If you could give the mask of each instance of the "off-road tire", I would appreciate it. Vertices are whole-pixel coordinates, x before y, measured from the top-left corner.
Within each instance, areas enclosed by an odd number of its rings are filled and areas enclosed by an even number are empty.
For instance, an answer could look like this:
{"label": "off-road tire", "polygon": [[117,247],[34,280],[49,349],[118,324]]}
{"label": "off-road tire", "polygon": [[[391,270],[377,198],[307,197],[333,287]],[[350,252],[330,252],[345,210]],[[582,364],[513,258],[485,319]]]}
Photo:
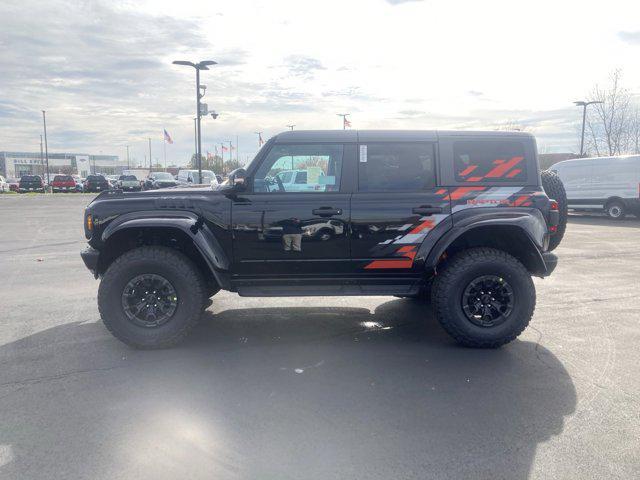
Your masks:
{"label": "off-road tire", "polygon": [[[625,204],[619,200],[611,200],[606,204],[605,208],[605,212],[610,219],[617,220],[623,220],[627,213]],[[619,212],[617,215],[612,214],[614,211]]]}
{"label": "off-road tire", "polygon": [[[536,299],[535,288],[530,274],[518,260],[504,251],[490,248],[472,248],[459,253],[449,261],[447,267],[435,277],[432,292],[432,303],[437,319],[447,333],[458,343],[466,347],[481,348],[496,348],[512,341],[527,327],[534,311]],[[514,303],[513,309],[504,322],[493,327],[481,327],[471,322],[465,314],[462,305],[463,291],[472,280],[483,275],[496,275],[505,279],[513,289]]]}
{"label": "off-road tire", "polygon": [[551,251],[558,247],[562,240],[565,233],[568,215],[568,206],[566,192],[563,183],[557,174],[548,170],[541,171],[542,187],[549,198],[554,200],[558,203],[559,211],[559,223],[556,231],[550,235],[550,238],[548,250]]}
{"label": "off-road tire", "polygon": [[[185,338],[198,321],[205,306],[205,283],[198,269],[185,255],[171,248],[156,246],[145,246],[128,251],[120,256],[109,266],[100,283],[98,294],[98,306],[101,317],[106,328],[117,338],[127,344],[136,348],[147,349],[165,348],[175,345]],[[125,314],[122,305],[122,293],[125,286],[135,276],[149,273],[157,274],[167,279],[175,289],[178,299],[177,308],[172,316],[166,323],[153,328],[141,327],[131,322]]]}

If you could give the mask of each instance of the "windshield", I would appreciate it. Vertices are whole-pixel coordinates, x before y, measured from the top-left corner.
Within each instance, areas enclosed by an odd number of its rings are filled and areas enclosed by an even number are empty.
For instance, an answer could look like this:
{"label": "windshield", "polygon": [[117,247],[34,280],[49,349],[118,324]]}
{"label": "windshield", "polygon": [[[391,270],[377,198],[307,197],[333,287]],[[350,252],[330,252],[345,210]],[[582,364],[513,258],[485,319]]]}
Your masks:
{"label": "windshield", "polygon": [[40,176],[28,175],[23,175],[21,178],[22,181],[40,181],[41,179],[41,177]]}
{"label": "windshield", "polygon": [[137,178],[133,175],[123,175],[119,177],[119,180],[124,181],[137,181]]}

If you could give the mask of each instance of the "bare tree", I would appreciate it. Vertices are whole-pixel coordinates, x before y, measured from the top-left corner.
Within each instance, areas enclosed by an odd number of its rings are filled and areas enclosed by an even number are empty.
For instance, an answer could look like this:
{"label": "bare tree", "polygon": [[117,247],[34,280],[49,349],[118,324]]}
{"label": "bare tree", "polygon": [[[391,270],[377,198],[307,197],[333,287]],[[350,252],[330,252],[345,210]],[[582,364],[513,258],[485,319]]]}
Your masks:
{"label": "bare tree", "polygon": [[631,117],[631,95],[629,91],[621,86],[621,71],[617,70],[612,73],[609,85],[605,87],[595,86],[590,96],[589,101],[603,102],[595,104],[588,110],[587,121],[587,126],[589,133],[587,148],[595,151],[596,155],[619,155],[627,152],[629,145],[629,128]]}
{"label": "bare tree", "polygon": [[640,154],[640,105],[636,104],[632,108],[631,114],[629,118],[628,135],[628,145],[627,152],[633,154]]}

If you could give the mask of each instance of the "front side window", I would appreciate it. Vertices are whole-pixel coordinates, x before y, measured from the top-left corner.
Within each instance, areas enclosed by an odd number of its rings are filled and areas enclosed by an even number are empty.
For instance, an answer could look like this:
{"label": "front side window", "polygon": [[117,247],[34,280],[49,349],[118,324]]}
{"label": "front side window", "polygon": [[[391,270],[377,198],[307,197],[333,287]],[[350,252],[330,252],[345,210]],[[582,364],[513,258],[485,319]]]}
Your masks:
{"label": "front side window", "polygon": [[279,145],[275,144],[258,169],[254,178],[254,192],[261,193],[308,192],[312,193],[337,192],[340,188],[340,178],[342,169],[343,145],[331,144],[319,144]]}
{"label": "front side window", "polygon": [[419,191],[431,188],[435,185],[434,145],[430,143],[373,143],[368,145],[361,144],[359,149],[358,176],[359,192],[400,192]]}
{"label": "front side window", "polygon": [[474,140],[472,141],[458,141],[453,144],[455,179],[460,182],[481,183],[521,182],[526,180],[526,166],[524,146],[520,141]]}

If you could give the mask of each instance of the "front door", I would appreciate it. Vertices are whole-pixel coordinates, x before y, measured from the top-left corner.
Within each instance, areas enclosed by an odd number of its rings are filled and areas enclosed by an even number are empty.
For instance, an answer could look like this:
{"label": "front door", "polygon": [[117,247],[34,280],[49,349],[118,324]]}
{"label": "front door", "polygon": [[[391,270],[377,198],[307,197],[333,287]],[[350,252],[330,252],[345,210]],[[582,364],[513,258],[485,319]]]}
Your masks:
{"label": "front door", "polygon": [[301,276],[312,277],[347,271],[350,253],[348,224],[350,215],[349,194],[340,192],[344,149],[343,144],[274,144],[271,149],[248,182],[248,192],[235,198],[232,205],[234,272],[241,277],[252,276]]}
{"label": "front door", "polygon": [[353,268],[356,275],[364,277],[419,277],[424,271],[415,259],[422,242],[438,237],[432,234],[434,229],[447,230],[451,224],[448,188],[436,187],[435,144],[430,142],[378,142],[359,145],[358,180],[357,192],[353,194],[351,206]]}

